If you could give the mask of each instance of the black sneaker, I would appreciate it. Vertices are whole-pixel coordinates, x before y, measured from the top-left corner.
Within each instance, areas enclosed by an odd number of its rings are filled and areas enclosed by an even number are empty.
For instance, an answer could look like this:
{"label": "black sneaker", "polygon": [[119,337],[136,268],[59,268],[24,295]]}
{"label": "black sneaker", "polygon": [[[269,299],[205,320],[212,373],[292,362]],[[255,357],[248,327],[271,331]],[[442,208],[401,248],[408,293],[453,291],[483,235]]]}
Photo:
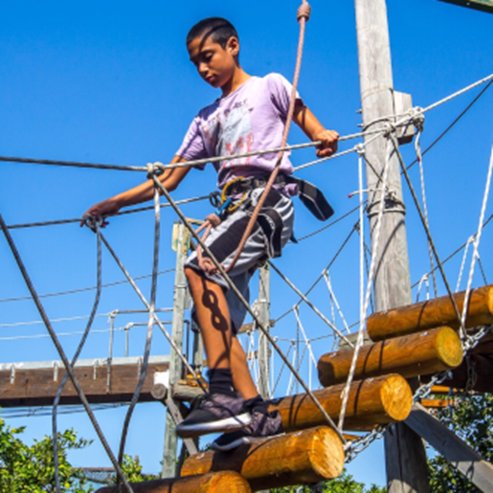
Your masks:
{"label": "black sneaker", "polygon": [[214,450],[223,452],[232,450],[242,445],[247,445],[253,443],[258,438],[273,436],[284,433],[280,413],[276,411],[272,412],[267,412],[267,403],[263,406],[257,406],[251,412],[251,421],[249,425],[240,430],[233,432],[225,433],[212,442],[211,447]]}
{"label": "black sneaker", "polygon": [[199,397],[194,404],[191,412],[182,422],[177,425],[176,431],[179,436],[186,438],[216,432],[237,430],[250,424],[252,418],[249,412],[244,409],[244,400],[240,397],[232,396],[224,394],[215,393]]}

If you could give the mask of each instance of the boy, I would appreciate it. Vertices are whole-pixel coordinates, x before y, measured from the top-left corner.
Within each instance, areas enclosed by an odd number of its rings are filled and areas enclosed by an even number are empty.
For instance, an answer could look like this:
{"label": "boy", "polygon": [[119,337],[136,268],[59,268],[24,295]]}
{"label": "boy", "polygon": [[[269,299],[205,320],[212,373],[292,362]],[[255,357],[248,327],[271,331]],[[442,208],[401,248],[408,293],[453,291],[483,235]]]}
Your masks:
{"label": "boy", "polygon": [[[177,163],[189,160],[261,150],[280,146],[288,109],[291,85],[280,74],[270,74],[262,78],[249,76],[241,67],[239,61],[240,44],[236,30],[227,20],[220,18],[207,18],[193,26],[187,35],[187,50],[201,77],[210,85],[221,90],[221,95],[215,102],[201,110],[192,123],[171,163]],[[242,323],[246,311],[208,257],[195,252],[187,259],[185,271],[194,303],[195,317],[203,338],[209,370],[209,393],[177,427],[177,433],[184,437],[242,428],[239,437],[270,435],[282,431],[279,415],[268,413],[248,370],[245,353],[235,335]],[[231,262],[253,209],[278,158],[278,152],[259,156],[223,161],[215,164],[218,175],[218,184],[230,205],[223,211],[222,222],[213,229],[205,242],[214,255],[226,268]],[[292,235],[293,209],[290,196],[297,192],[285,179],[293,172],[287,153],[281,159],[279,177],[267,198],[255,226],[229,275],[240,291],[248,298],[248,281],[255,270],[266,258],[280,256],[280,250]],[[316,155],[323,157],[333,154],[337,148],[338,133],[323,127],[298,97],[293,119],[311,140],[321,142]],[[84,218],[102,219],[117,212],[122,207],[150,200],[154,194],[152,180],[95,205],[84,214]],[[159,178],[166,190],[173,191],[190,171],[190,167],[181,167],[165,171]],[[231,448],[232,440],[218,440],[217,447]]]}

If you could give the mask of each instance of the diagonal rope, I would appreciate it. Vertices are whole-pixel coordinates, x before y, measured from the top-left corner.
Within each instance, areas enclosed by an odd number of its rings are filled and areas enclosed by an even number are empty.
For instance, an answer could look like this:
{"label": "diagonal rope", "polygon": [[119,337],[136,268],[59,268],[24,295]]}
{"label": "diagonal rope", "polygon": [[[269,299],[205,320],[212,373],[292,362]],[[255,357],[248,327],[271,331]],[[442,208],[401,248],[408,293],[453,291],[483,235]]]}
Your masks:
{"label": "diagonal rope", "polygon": [[218,271],[223,277],[226,283],[251,316],[254,321],[291,372],[292,372],[314,404],[321,413],[328,424],[332,427],[343,443],[347,442],[341,432],[337,428],[332,419],[311,390],[310,390],[296,370],[287,359],[274,338],[269,331],[260,320],[256,313],[251,308],[248,302],[243,295],[232,281],[222,265],[208,247],[204,244],[183,213],[174,203],[170,194],[158,179],[154,173],[152,178],[161,191],[161,192],[172,206],[178,216],[189,231],[194,239],[200,244],[206,254],[211,260]]}
{"label": "diagonal rope", "polygon": [[0,215],[0,226],[8,243],[17,264],[40,315],[62,360],[68,375],[83,405],[97,435],[117,473],[118,477],[120,477],[128,493],[134,493],[118,463],[104,435],[86,397],[84,392],[72,370],[70,363],[62,347],[39,298],[19,253],[1,214]]}

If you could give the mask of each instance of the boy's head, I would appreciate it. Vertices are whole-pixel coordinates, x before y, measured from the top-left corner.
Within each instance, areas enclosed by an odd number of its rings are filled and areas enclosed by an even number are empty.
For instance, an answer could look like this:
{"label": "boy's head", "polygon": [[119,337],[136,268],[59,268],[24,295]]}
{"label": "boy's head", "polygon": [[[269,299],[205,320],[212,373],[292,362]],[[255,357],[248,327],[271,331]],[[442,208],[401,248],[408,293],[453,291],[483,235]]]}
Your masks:
{"label": "boy's head", "polygon": [[239,40],[238,34],[234,26],[226,19],[218,17],[210,17],[202,20],[195,24],[188,32],[186,40],[187,48],[194,39],[199,38],[204,42],[208,39],[219,44],[224,48],[225,48],[228,41],[232,36]]}
{"label": "boy's head", "polygon": [[192,27],[189,32],[186,39],[190,59],[196,66],[199,73],[204,80],[214,87],[224,88],[231,79],[234,73],[239,67],[239,52],[240,46],[237,32],[233,25],[225,19],[217,17],[205,19],[199,22]]}

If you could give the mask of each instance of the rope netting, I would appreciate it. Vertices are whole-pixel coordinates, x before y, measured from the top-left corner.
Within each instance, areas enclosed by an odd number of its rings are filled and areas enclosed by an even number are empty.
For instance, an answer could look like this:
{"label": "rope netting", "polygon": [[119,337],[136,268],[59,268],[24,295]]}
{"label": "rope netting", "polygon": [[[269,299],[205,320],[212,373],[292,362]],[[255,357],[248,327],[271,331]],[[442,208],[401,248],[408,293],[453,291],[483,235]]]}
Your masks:
{"label": "rope netting", "polygon": [[[472,103],[446,129],[445,134],[479,98],[493,82],[492,74],[424,108],[414,108],[405,114],[382,119],[383,127],[377,130],[367,130],[340,137],[341,142],[364,138],[364,142],[329,156],[294,167],[296,172],[351,153],[358,156],[358,205],[324,227],[302,237],[300,241],[317,235],[357,212],[359,216],[333,257],[304,292],[275,263],[269,262],[269,266],[293,293],[296,300],[288,310],[275,316],[273,323],[265,323],[231,280],[226,268],[215,257],[181,209],[180,205],[207,199],[201,196],[175,202],[158,178],[162,171],[178,167],[188,167],[269,153],[279,153],[278,164],[284,152],[318,146],[320,141],[287,146],[287,138],[292,117],[301,62],[305,25],[309,15],[308,3],[304,0],[297,17],[300,25],[297,58],[289,111],[281,146],[273,149],[170,164],[151,163],[146,166],[128,166],[0,156],[0,161],[7,162],[103,169],[121,171],[145,172],[154,184],[154,205],[120,213],[125,214],[153,209],[155,218],[152,274],[133,278],[97,224],[91,223],[97,242],[97,286],[39,295],[34,288],[8,230],[81,222],[80,218],[7,225],[0,216],[0,224],[29,288],[31,296],[0,299],[1,303],[34,299],[42,320],[66,368],[66,374],[57,391],[53,406],[53,437],[57,432],[57,415],[61,394],[67,382],[71,381],[120,480],[129,493],[133,491],[121,470],[128,428],[147,374],[154,327],[158,328],[188,373],[203,387],[202,378],[175,342],[165,323],[160,319],[156,305],[158,277],[172,270],[159,271],[160,213],[162,207],[171,207],[194,240],[211,260],[230,288],[245,307],[253,323],[245,342],[253,375],[260,380],[258,349],[260,336],[267,338],[270,352],[269,395],[279,394],[281,382],[286,383],[285,395],[304,391],[320,411],[328,425],[334,429],[345,445],[349,461],[381,435],[381,427],[348,444],[342,433],[350,386],[353,380],[358,353],[362,346],[367,316],[372,304],[372,294],[381,244],[381,229],[388,190],[388,171],[391,158],[397,158],[423,228],[429,253],[430,270],[416,284],[419,294],[424,285],[430,297],[429,277],[433,280],[433,296],[437,295],[437,271],[456,309],[463,346],[469,352],[489,329],[485,327],[472,336],[465,331],[465,316],[476,267],[480,266],[484,278],[479,251],[482,232],[493,216],[486,217],[493,165],[493,151],[489,164],[477,230],[465,243],[444,260],[440,258],[431,232],[426,196],[423,155],[443,137],[444,132],[423,152],[420,147],[424,114],[481,85],[486,85]],[[117,458],[113,454],[73,371],[75,365],[86,342],[95,318],[102,289],[124,283],[129,284],[143,305],[148,317],[145,344],[137,385],[126,413]],[[342,341],[354,349],[351,367],[342,395],[342,404],[337,425],[313,394],[313,374],[317,364],[317,345],[326,349],[331,340],[334,348]],[[59,340],[61,333],[56,333],[42,305],[41,298],[71,295],[84,291],[95,291],[93,306],[87,320],[81,339],[70,362]],[[355,322],[349,324],[334,286],[333,266],[358,232],[359,264],[359,313]],[[363,181],[366,147],[377,139],[385,138],[387,143],[387,159],[376,190],[365,190]],[[459,312],[443,265],[461,251],[464,252],[455,291],[461,286],[468,250],[472,246],[463,312]],[[396,136],[397,129],[411,125],[416,127],[415,149],[416,160],[407,167],[400,152]],[[103,285],[101,275],[102,266],[101,251],[103,245],[123,274],[125,280]],[[372,249],[366,246],[365,214],[369,197],[378,206],[372,238]],[[303,319],[306,311],[323,324],[325,334],[309,338],[310,331]],[[325,301],[329,314],[324,313],[308,296],[320,286],[325,287]],[[413,163],[418,162],[421,193],[420,201],[408,172]],[[276,332],[276,326],[288,316],[296,333],[291,337]],[[437,375],[415,392],[415,400],[430,392],[431,386],[444,379],[444,375]],[[135,281],[143,278],[151,280],[149,301]],[[279,170],[277,165],[266,186],[266,194]],[[252,215],[250,229],[262,205],[262,199]],[[18,322],[9,326],[21,327],[35,322]],[[356,328],[357,337],[355,341],[347,336]],[[124,328],[111,325],[111,334]],[[55,461],[57,486],[59,492],[58,465]],[[168,202],[160,204],[161,194]],[[239,248],[249,234],[247,229]],[[286,380],[285,371],[290,372]]]}

